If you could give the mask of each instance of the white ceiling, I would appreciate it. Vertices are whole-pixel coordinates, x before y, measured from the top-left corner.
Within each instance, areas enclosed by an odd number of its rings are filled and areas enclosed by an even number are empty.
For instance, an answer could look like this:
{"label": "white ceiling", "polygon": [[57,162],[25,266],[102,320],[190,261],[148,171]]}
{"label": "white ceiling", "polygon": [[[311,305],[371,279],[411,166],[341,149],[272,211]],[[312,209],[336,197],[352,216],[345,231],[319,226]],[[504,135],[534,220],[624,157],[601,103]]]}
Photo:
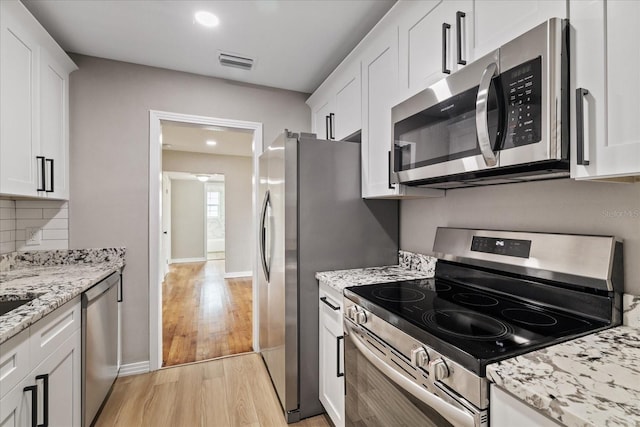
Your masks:
{"label": "white ceiling", "polygon": [[[318,86],[390,8],[396,0],[249,0],[239,1],[113,0],[21,0],[65,51],[140,64],[310,93],[314,91]],[[220,66],[217,59],[218,50],[255,58],[254,70],[249,71]],[[220,19],[220,25],[214,28],[206,28],[194,22],[194,12],[204,10],[215,13]]]}
{"label": "white ceiling", "polygon": [[209,178],[207,182],[224,182],[225,178],[223,174],[196,174],[185,172],[175,172],[171,171],[169,172],[165,172],[169,179],[174,180],[186,180],[193,181],[198,180],[196,175],[208,175]]}
{"label": "white ceiling", "polygon": [[[252,153],[253,132],[248,130],[211,126],[205,126],[179,122],[163,121],[161,123],[163,149],[165,150],[194,152],[221,155],[241,156],[252,157]],[[210,146],[206,144],[207,140],[217,141],[215,146]]]}

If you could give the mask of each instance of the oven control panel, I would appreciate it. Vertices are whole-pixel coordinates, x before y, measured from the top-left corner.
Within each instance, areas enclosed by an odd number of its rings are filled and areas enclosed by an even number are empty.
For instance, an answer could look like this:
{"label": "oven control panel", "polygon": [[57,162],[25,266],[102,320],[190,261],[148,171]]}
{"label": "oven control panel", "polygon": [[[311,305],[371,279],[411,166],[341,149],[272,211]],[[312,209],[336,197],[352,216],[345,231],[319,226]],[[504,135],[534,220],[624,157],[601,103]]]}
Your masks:
{"label": "oven control panel", "polygon": [[505,104],[507,113],[506,132],[502,149],[511,148],[534,143],[541,141],[542,119],[541,107],[542,89],[542,61],[539,57],[501,73],[500,77],[505,98]]}
{"label": "oven control panel", "polygon": [[488,237],[473,236],[471,246],[471,251],[481,252],[494,254],[511,256],[523,258],[529,258],[531,247],[531,240],[512,239],[508,239]]}

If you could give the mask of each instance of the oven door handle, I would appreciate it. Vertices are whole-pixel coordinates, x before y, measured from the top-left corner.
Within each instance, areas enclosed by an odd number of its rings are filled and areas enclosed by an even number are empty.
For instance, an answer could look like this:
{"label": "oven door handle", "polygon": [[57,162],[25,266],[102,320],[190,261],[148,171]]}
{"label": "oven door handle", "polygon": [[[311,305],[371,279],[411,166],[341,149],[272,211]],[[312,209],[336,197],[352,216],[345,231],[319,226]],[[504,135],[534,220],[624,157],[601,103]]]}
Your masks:
{"label": "oven door handle", "polygon": [[476,102],[476,129],[479,147],[482,155],[487,166],[495,166],[497,163],[497,158],[492,146],[489,134],[488,117],[488,104],[489,92],[492,80],[497,75],[498,69],[497,63],[492,63],[488,65],[483,73],[479,86]]}
{"label": "oven door handle", "polygon": [[[449,422],[458,427],[475,427],[474,417],[469,413],[461,409],[456,408],[407,378],[394,369],[365,346],[357,334],[352,331],[349,335],[352,339],[356,347],[365,358],[381,372],[400,387],[408,392],[416,398],[433,409]],[[351,329],[348,321],[344,323]]]}

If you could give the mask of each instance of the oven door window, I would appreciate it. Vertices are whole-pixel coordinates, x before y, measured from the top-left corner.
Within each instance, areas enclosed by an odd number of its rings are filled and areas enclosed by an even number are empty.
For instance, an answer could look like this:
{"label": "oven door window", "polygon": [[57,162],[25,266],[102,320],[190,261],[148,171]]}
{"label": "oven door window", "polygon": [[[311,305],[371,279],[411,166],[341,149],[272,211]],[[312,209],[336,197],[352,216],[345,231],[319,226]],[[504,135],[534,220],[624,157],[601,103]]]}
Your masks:
{"label": "oven door window", "polygon": [[358,350],[348,334],[345,338],[345,373],[346,383],[345,422],[346,426],[386,427],[393,426],[407,426],[444,427],[453,426],[433,409],[398,386],[368,361],[366,357]]}
{"label": "oven door window", "polygon": [[[476,101],[478,90],[477,86],[453,96],[416,114],[396,123],[394,127],[395,171],[402,171],[464,158],[481,154],[477,141],[476,120]],[[489,92],[488,119],[490,139],[494,142],[493,150],[499,149],[500,135],[498,130],[502,128],[502,121],[498,103],[502,103],[502,97],[498,98],[496,86],[500,84],[499,79],[495,78]]]}

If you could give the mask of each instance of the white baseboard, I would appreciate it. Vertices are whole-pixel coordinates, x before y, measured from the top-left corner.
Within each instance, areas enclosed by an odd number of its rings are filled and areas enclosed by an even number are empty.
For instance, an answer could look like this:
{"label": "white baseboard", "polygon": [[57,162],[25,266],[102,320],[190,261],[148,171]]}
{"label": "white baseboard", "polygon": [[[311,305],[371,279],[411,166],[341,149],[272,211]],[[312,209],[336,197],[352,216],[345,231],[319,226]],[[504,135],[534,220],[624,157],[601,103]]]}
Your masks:
{"label": "white baseboard", "polygon": [[207,261],[207,259],[203,257],[200,257],[196,258],[188,258],[172,259],[170,262],[171,264],[176,263],[185,263],[198,262],[202,262]]}
{"label": "white baseboard", "polygon": [[119,375],[120,377],[148,373],[150,370],[150,361],[143,361],[129,364],[124,364],[120,366]]}
{"label": "white baseboard", "polygon": [[224,279],[233,278],[250,277],[254,274],[253,273],[252,271],[243,271],[239,272],[229,272],[224,274]]}

